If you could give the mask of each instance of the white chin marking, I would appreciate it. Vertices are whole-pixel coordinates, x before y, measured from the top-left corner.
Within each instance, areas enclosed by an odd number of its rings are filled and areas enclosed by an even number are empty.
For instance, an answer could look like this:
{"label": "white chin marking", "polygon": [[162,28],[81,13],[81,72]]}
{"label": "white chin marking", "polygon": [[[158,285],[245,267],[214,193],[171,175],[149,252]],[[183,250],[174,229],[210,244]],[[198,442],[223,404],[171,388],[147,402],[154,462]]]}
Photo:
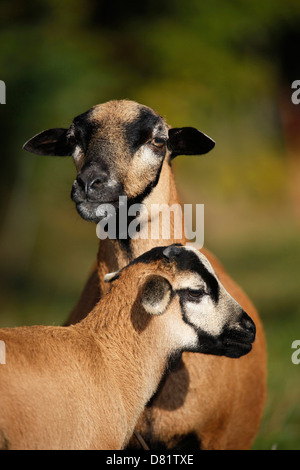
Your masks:
{"label": "white chin marking", "polygon": [[80,204],[77,206],[77,210],[82,218],[89,220],[95,220],[97,219],[95,211],[92,209],[87,208],[84,204]]}

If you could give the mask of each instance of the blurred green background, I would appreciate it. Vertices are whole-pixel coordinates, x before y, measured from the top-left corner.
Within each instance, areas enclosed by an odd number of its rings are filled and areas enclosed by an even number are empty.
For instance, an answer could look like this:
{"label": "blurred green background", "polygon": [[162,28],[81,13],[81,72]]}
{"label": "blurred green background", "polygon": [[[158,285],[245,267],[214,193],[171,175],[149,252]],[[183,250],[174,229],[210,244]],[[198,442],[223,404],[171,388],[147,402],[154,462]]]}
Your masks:
{"label": "blurred green background", "polygon": [[95,257],[98,243],[94,225],[83,221],[77,214],[69,195],[76,171],[70,158],[49,158],[32,155],[22,151],[22,144],[36,133],[51,127],[68,127],[73,118],[93,105],[112,99],[129,98],[154,108],[174,126],[194,125],[216,140],[214,152],[202,157],[179,156],[173,163],[182,203],[205,203],[205,245],[216,254],[236,281],[245,289],[259,310],[265,327],[268,345],[268,400],[260,432],[254,445],[254,449],[300,449],[300,367],[291,363],[292,341],[300,338],[299,239],[300,203],[300,107],[291,103],[291,83],[300,78],[300,3],[292,0],[209,0],[146,0],[139,2],[80,0],[60,2],[56,0],[2,0],[0,7],[0,77],[7,85],[7,104],[0,106],[1,163],[0,206],[1,303],[0,326],[39,324],[62,324],[76,301]]}

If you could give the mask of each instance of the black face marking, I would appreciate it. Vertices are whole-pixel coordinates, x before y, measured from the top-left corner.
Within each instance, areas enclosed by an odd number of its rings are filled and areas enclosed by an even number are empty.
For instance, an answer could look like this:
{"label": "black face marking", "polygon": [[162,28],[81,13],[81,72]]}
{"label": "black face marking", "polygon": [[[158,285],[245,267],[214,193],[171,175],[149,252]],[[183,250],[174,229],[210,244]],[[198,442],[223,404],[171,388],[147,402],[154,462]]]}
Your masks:
{"label": "black face marking", "polygon": [[252,332],[249,336],[244,333],[236,337],[234,330],[229,328],[225,328],[221,335],[216,338],[207,334],[200,334],[199,339],[201,348],[200,352],[206,354],[210,354],[218,356],[224,356],[232,358],[239,358],[244,355],[250,352],[252,348],[252,344],[254,340],[254,336]]}
{"label": "black face marking", "polygon": [[197,255],[192,250],[186,250],[183,254],[183,251],[179,249],[177,250],[170,250],[170,255],[171,259],[175,260],[177,268],[182,271],[186,271],[195,272],[199,274],[206,284],[208,290],[207,292],[211,297],[216,304],[219,299],[219,291],[220,291],[218,282],[214,275],[208,271]]}
{"label": "black face marking", "polygon": [[74,118],[73,122],[70,128],[70,133],[74,135],[76,142],[82,149],[84,153],[86,153],[93,134],[98,127],[99,129],[99,122],[93,122],[90,117],[91,113],[91,109],[85,112]]}
{"label": "black face marking", "polygon": [[[144,144],[151,139],[153,130],[156,125],[161,121],[162,121],[161,117],[149,109],[145,108],[141,108],[139,115],[137,118],[125,126],[125,133],[128,144],[132,155],[136,152],[139,147]],[[161,131],[163,128],[161,125]]]}

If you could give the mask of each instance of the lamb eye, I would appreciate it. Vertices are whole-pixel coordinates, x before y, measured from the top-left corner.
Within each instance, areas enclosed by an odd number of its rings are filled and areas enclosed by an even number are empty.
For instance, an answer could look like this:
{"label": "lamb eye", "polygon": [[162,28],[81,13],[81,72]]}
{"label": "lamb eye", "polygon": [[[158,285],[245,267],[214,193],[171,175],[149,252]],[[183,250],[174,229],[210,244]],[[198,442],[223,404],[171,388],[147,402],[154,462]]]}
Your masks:
{"label": "lamb eye", "polygon": [[156,147],[161,149],[161,148],[165,147],[166,143],[166,141],[164,139],[160,138],[155,138],[151,140],[151,144]]}
{"label": "lamb eye", "polygon": [[188,295],[193,298],[199,298],[205,295],[205,291],[202,289],[196,290],[188,289]]}

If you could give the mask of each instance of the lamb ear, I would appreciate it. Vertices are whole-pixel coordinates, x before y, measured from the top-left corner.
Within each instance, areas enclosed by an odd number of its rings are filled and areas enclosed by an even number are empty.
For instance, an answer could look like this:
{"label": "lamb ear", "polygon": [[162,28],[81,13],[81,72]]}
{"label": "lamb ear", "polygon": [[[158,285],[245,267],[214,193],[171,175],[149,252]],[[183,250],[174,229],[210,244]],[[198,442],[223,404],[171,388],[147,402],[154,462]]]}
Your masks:
{"label": "lamb ear", "polygon": [[171,286],[168,280],[161,276],[157,275],[154,275],[149,277],[143,287],[141,303],[147,313],[151,315],[160,315],[164,313],[168,306],[171,300],[171,296],[172,290]]}
{"label": "lamb ear", "polygon": [[169,129],[169,134],[168,147],[171,152],[172,159],[178,155],[199,155],[207,153],[214,148],[215,142],[209,137],[205,134],[198,130],[192,127],[183,127],[181,128],[173,128]]}
{"label": "lamb ear", "polygon": [[69,141],[67,137],[67,133],[68,129],[60,128],[52,128],[44,131],[36,135],[29,140],[23,145],[23,149],[30,152],[40,155],[51,156],[68,156],[72,155],[74,149],[74,145]]}

